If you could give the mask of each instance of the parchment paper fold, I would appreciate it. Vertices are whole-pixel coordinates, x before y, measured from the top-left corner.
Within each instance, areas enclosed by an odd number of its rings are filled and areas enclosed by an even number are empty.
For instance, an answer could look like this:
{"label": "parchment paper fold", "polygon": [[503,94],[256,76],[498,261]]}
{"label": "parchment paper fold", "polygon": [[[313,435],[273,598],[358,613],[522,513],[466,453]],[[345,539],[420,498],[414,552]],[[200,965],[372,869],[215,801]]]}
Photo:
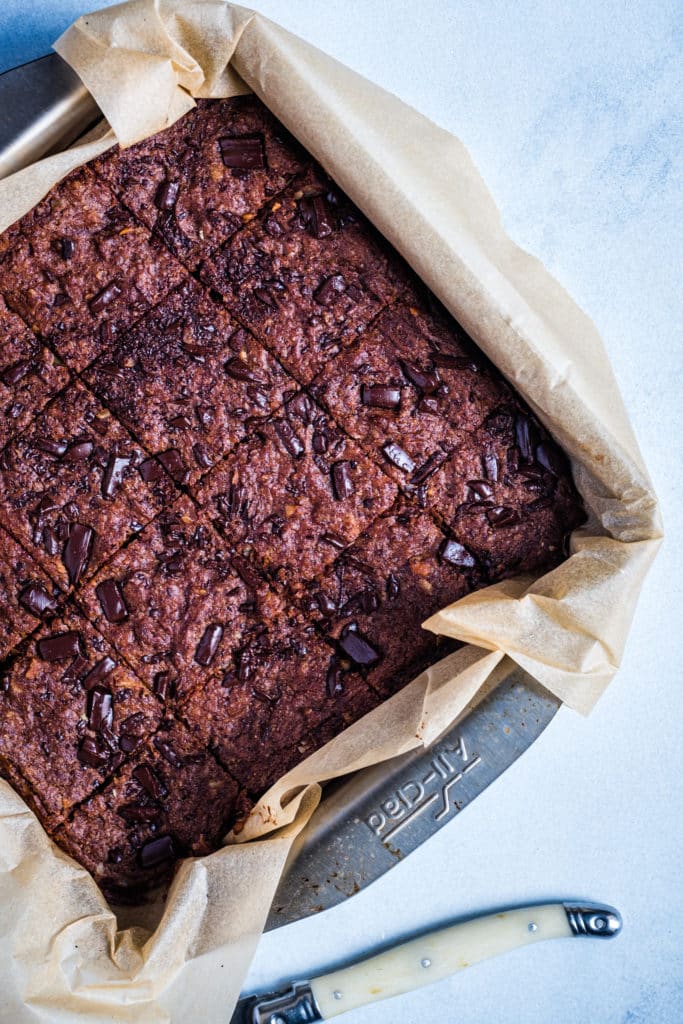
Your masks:
{"label": "parchment paper fold", "polygon": [[429,619],[425,627],[473,644],[456,652],[294,770],[267,793],[241,833],[214,855],[182,864],[165,904],[113,915],[89,875],[56,849],[21,799],[0,780],[0,1020],[15,1023],[80,1019],[85,1024],[199,1020],[224,1024],[236,999],[292,842],[310,816],[320,795],[317,781],[379,761],[433,739],[453,722],[506,654],[570,706],[587,714],[618,668],[641,584],[662,537],[655,494],[634,438],[603,345],[594,325],[543,267],[506,237],[491,197],[461,143],[401,101],[253,11],[217,0],[134,0],[79,19],[54,45],[92,91],[108,122],[78,146],[0,181],[0,231],[24,214],[65,174],[118,140],[124,147],[171,124],[194,104],[192,97],[221,97],[253,89],[391,241],[531,405],[572,458],[575,478],[590,514],[588,523],[572,537],[570,559],[540,579],[514,579],[470,595]]}

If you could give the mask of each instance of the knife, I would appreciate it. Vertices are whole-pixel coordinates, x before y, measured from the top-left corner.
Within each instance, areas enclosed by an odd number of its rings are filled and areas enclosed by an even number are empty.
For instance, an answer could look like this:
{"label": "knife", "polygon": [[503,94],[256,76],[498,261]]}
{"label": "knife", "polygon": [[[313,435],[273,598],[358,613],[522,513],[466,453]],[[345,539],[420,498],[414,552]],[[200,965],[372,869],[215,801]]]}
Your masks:
{"label": "knife", "polygon": [[389,948],[369,958],[307,981],[297,982],[278,992],[244,998],[238,1002],[230,1024],[310,1024],[331,1019],[350,1010],[395,996],[438,981],[477,963],[524,945],[550,939],[580,936],[611,938],[618,934],[622,925],[621,915],[614,908],[599,904],[554,903],[513,909],[452,924]]}

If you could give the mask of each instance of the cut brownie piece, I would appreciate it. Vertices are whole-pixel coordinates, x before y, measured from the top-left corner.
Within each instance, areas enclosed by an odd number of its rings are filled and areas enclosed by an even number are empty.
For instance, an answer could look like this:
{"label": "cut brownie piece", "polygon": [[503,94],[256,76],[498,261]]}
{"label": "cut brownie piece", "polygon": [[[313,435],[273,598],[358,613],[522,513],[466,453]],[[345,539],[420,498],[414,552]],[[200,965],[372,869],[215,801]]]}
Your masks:
{"label": "cut brownie piece", "polygon": [[0,448],[27,426],[30,421],[69,380],[69,374],[65,367],[58,363],[50,350],[42,344],[17,315],[7,308],[0,293]]}
{"label": "cut brownie piece", "polygon": [[285,391],[295,392],[294,382],[258,341],[217,306],[191,278],[121,337],[114,346],[85,372],[85,379],[148,450],[159,453],[175,450],[179,454],[167,467],[182,483],[194,482],[246,435],[251,417],[264,418],[281,406]]}
{"label": "cut brownie piece", "polygon": [[191,268],[251,219],[267,200],[283,189],[310,160],[284,128],[254,95],[218,101],[199,100],[196,109],[168,129],[124,151],[116,146],[93,163],[94,170],[106,180],[124,203],[151,229],[155,229],[181,260]]}
{"label": "cut brownie piece", "polygon": [[36,812],[47,829],[55,826],[75,804],[86,798],[157,728],[162,713],[159,704],[138,679],[120,665],[119,660],[102,636],[77,613],[67,610],[63,616],[41,629],[36,636],[24,642],[0,673],[0,770]]}
{"label": "cut brownie piece", "polygon": [[304,584],[296,581],[291,587],[303,609],[336,644],[339,685],[344,685],[344,670],[361,672],[371,686],[383,696],[395,692],[412,679],[426,665],[444,656],[453,647],[421,628],[421,623],[437,611],[455,601],[482,582],[473,559],[460,552],[460,547],[437,528],[429,516],[405,504],[379,518],[363,536],[341,554],[330,569],[317,580]]}
{"label": "cut brownie piece", "polygon": [[378,704],[379,699],[357,673],[347,673],[340,681],[333,649],[317,636],[314,627],[292,612],[246,631],[232,650],[223,650],[219,669],[210,679],[195,687],[181,706],[181,714],[202,740],[210,745],[223,765],[253,796],[258,796],[301,758],[300,747],[310,732],[322,722],[333,719],[338,732]]}
{"label": "cut brownie piece", "polygon": [[65,363],[77,371],[85,367],[99,352],[115,331],[134,322],[187,275],[163,244],[122,207],[108,187],[86,168],[80,168],[54,187],[43,201],[0,236],[0,280],[7,305],[21,315],[28,325],[51,343]]}
{"label": "cut brownie piece", "polygon": [[227,305],[246,323],[300,382],[307,384],[342,347],[353,342],[377,313],[406,287],[407,275],[398,256],[390,255],[385,244],[355,208],[321,172],[309,172],[269,205],[260,216],[205,263],[202,278],[225,297]]}
{"label": "cut brownie piece", "polygon": [[0,527],[0,603],[2,610],[0,617],[0,659],[4,658],[19,641],[37,628],[41,620],[56,614],[60,592],[49,578],[27,553],[5,530]]}
{"label": "cut brownie piece", "polygon": [[23,434],[13,440],[0,456],[0,522],[18,539],[61,587],[67,587],[92,573],[116,550],[177,495],[176,488],[159,463],[142,451],[108,410],[81,383],[74,383],[61,392]]}
{"label": "cut brownie piece", "polygon": [[568,534],[586,519],[574,486],[568,461],[535,418],[512,401],[493,411],[468,445],[464,446],[427,481],[420,495],[421,501],[443,519],[455,537],[477,561],[479,568],[492,581],[539,568],[550,568],[566,557],[566,541]]}
{"label": "cut brownie piece", "polygon": [[188,729],[169,719],[143,748],[139,748],[103,790],[80,805],[71,818],[55,835],[55,840],[89,870],[113,903],[125,902],[138,898],[144,889],[168,880],[179,857],[205,855],[215,850],[238,816],[247,812],[248,805],[236,784],[207,751],[197,744]]}
{"label": "cut brownie piece", "polygon": [[268,616],[277,600],[247,559],[232,554],[210,525],[205,525],[189,498],[181,498],[174,506],[161,513],[132,543],[116,555],[77,596],[89,617],[142,678],[165,700],[185,691],[194,682],[207,676],[223,649],[229,649],[251,615]]}
{"label": "cut brownie piece", "polygon": [[289,573],[306,580],[314,577],[368,526],[374,518],[391,505],[398,492],[388,477],[372,464],[307,395],[301,393],[286,404],[282,415],[257,426],[255,436],[241,445],[203,479],[196,498],[232,544],[244,551],[252,551],[269,575],[284,580]]}

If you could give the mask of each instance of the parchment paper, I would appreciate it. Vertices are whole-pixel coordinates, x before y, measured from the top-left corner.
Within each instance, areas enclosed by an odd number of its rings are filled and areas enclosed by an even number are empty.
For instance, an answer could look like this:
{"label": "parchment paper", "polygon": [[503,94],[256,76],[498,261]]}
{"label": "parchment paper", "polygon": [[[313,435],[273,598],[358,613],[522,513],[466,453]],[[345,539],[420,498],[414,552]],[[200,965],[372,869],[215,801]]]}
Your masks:
{"label": "parchment paper", "polygon": [[126,146],[172,123],[193,105],[192,96],[221,97],[252,88],[315,156],[423,278],[525,398],[571,456],[576,481],[589,511],[589,522],[572,536],[570,559],[544,577],[509,580],[465,598],[429,619],[425,627],[472,644],[454,653],[292,771],[263,798],[240,834],[214,855],[182,864],[165,904],[114,916],[89,874],[55,848],[22,800],[0,781],[0,1020],[19,1024],[38,1021],[129,1022],[197,1021],[226,1024],[251,957],[291,844],[317,804],[320,780],[391,757],[435,738],[454,721],[506,654],[573,708],[587,714],[618,668],[640,587],[661,538],[656,499],[596,328],[538,261],[518,249],[503,232],[496,207],[462,144],[394,97],[253,11],[216,0],[135,0],[80,19],[55,45],[95,96],[108,121],[87,142],[0,182],[0,231],[30,209],[61,177],[117,140]]}

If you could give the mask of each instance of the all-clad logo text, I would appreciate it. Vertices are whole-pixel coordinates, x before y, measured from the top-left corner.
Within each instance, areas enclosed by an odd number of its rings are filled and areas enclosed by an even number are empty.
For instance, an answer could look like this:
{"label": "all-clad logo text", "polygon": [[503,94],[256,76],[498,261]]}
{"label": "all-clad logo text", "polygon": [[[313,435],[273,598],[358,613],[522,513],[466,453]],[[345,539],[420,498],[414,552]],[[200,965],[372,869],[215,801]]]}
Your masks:
{"label": "all-clad logo text", "polygon": [[420,775],[404,782],[379,804],[364,820],[369,829],[385,844],[389,843],[411,822],[431,807],[434,821],[441,822],[455,812],[459,808],[452,792],[458,783],[482,761],[478,755],[470,756],[464,739],[461,735],[456,744],[445,743],[436,747],[429,762],[421,767]]}

